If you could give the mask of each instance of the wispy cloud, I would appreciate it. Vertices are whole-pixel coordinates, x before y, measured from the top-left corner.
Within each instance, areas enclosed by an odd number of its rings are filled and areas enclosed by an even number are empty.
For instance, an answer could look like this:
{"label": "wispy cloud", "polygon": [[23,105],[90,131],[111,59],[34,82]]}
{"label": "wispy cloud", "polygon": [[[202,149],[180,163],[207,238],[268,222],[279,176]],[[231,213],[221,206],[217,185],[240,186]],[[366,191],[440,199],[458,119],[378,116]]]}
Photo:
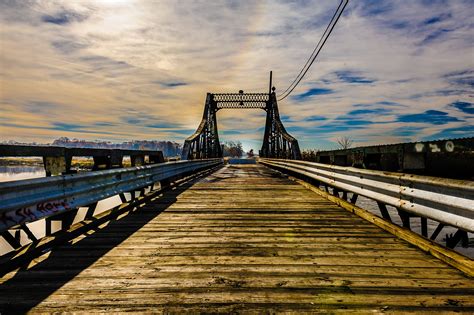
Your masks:
{"label": "wispy cloud", "polygon": [[375,80],[369,79],[364,77],[353,71],[349,71],[348,70],[344,71],[336,71],[335,73],[338,78],[342,81],[348,83],[365,84],[369,84],[375,82]]}
{"label": "wispy cloud", "polygon": [[[268,72],[272,70],[278,95],[290,84],[312,51],[337,6],[337,2],[329,0],[289,1],[199,1],[178,5],[172,0],[154,1],[139,0],[119,1],[33,1],[0,1],[0,134],[3,139],[46,142],[61,136],[118,141],[134,139],[165,139],[182,141],[195,130],[201,118],[207,92],[265,92],[268,88]],[[317,61],[291,96],[279,103],[281,114],[289,131],[294,133],[303,147],[331,148],[337,136],[351,136],[358,145],[418,140],[436,137],[473,136],[473,111],[474,61],[472,57],[472,41],[474,8],[470,0],[434,1],[362,1],[351,1]],[[264,111],[219,111],[218,122],[222,140],[242,140],[247,147],[259,148],[263,134]]]}
{"label": "wispy cloud", "polygon": [[450,106],[453,107],[466,114],[473,115],[474,115],[474,106],[472,103],[468,102],[457,101],[452,103],[451,102]]}
{"label": "wispy cloud", "polygon": [[460,121],[458,118],[451,116],[447,113],[442,111],[434,110],[428,110],[422,113],[412,114],[400,115],[398,118],[398,122],[409,123],[420,123],[427,124],[442,125],[447,124],[450,122],[456,122]]}
{"label": "wispy cloud", "polygon": [[81,22],[83,21],[88,17],[86,16],[78,13],[74,11],[61,11],[54,14],[47,14],[42,16],[41,19],[43,22],[48,23],[59,25],[64,25],[76,22]]}
{"label": "wispy cloud", "polygon": [[347,115],[349,116],[370,115],[374,115],[385,114],[393,112],[393,110],[392,109],[384,108],[373,108],[369,109],[359,109],[350,111]]}
{"label": "wispy cloud", "polygon": [[172,88],[176,87],[185,86],[189,84],[185,82],[161,82],[163,83],[159,83],[164,87]]}
{"label": "wispy cloud", "polygon": [[449,13],[443,13],[429,18],[423,21],[423,24],[428,25],[442,22],[446,20],[448,20],[453,16]]}
{"label": "wispy cloud", "polygon": [[307,91],[303,93],[293,96],[293,99],[297,101],[303,101],[310,98],[314,96],[330,94],[334,92],[332,89],[326,88],[312,88]]}

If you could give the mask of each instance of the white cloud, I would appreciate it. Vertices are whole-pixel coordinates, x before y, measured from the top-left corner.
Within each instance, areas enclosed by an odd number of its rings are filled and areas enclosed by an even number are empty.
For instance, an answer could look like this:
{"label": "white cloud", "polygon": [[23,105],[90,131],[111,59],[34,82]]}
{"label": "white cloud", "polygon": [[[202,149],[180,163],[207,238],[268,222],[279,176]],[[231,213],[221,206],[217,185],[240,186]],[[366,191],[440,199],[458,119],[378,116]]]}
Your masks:
{"label": "white cloud", "polygon": [[[319,39],[338,3],[331,1],[200,1],[194,2],[122,0],[118,1],[50,1],[8,2],[0,5],[0,75],[2,114],[0,133],[2,138],[26,141],[48,141],[63,135],[92,139],[118,140],[137,139],[165,139],[183,141],[186,131],[196,128],[202,115],[206,92],[267,91],[268,71],[273,70],[277,92],[282,92],[299,71]],[[326,147],[339,136],[350,135],[359,144],[395,142],[416,140],[431,136],[449,128],[465,128],[473,125],[474,117],[447,105],[458,100],[472,102],[472,72],[463,81],[445,77],[450,73],[474,69],[474,55],[472,41],[474,7],[469,1],[429,1],[351,2],[315,64],[293,95],[301,95],[315,88],[331,89],[332,93],[301,98],[290,97],[280,104],[281,115],[292,119],[287,124],[304,147]],[[223,139],[240,140],[258,150],[264,122],[263,112],[227,110],[219,112],[219,125]],[[381,108],[392,108],[391,113],[363,117],[377,124],[351,125],[338,118],[358,108],[356,104]],[[442,111],[458,119],[439,124],[400,121],[399,116],[423,113],[430,110]],[[154,128],[127,122],[123,118],[134,116],[133,109],[177,127],[173,128]],[[79,123],[98,133],[82,134],[73,129],[66,131],[54,127],[58,121],[64,123]],[[410,134],[398,132],[405,126],[420,129]],[[326,120],[305,121],[308,116],[325,116]],[[360,82],[351,82],[351,75],[358,77]],[[393,107],[387,101],[401,105]]]}

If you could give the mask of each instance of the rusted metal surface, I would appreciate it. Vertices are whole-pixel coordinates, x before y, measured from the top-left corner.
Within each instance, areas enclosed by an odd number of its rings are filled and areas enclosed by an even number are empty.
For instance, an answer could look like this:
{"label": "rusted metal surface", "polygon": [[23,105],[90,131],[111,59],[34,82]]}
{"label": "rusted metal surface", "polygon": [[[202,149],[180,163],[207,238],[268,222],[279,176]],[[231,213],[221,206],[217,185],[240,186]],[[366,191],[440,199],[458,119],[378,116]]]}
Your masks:
{"label": "rusted metal surface", "polygon": [[0,183],[0,232],[12,227],[69,211],[82,206],[87,206],[104,199],[125,192],[133,191],[153,184],[160,181],[214,166],[223,162],[219,159],[171,162],[160,164],[76,174],[16,181]]}
{"label": "rusted metal surface", "polygon": [[342,150],[320,151],[313,156],[310,161],[327,164],[333,164],[341,166],[354,166],[377,170],[394,171],[403,171],[417,173],[427,175],[440,176],[454,178],[474,178],[474,137],[469,138],[449,139],[441,140],[395,144],[360,147]]}
{"label": "rusted metal surface", "polygon": [[274,159],[260,159],[260,163],[300,174],[339,189],[367,197],[385,204],[390,205],[412,214],[430,219],[459,228],[465,231],[474,232],[474,181],[458,180],[413,175],[409,174],[384,172],[350,167],[343,167],[310,162]]}

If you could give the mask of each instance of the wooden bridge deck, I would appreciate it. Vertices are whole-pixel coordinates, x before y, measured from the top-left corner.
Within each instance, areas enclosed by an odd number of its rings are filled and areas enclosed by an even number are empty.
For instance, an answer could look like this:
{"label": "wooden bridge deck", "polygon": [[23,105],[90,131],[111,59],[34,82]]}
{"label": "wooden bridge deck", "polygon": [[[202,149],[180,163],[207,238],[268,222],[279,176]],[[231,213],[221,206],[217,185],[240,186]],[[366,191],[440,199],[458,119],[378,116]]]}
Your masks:
{"label": "wooden bridge deck", "polygon": [[2,312],[28,310],[35,312],[71,311],[76,312],[106,311],[111,312],[180,312],[264,313],[276,311],[299,312],[382,312],[397,313],[436,311],[474,312],[474,282],[460,272],[373,225],[333,204],[303,187],[260,165],[226,166],[206,177],[168,192],[148,204],[142,209],[109,224],[84,238],[80,238],[49,253],[49,257],[4,277],[0,286],[0,307]]}

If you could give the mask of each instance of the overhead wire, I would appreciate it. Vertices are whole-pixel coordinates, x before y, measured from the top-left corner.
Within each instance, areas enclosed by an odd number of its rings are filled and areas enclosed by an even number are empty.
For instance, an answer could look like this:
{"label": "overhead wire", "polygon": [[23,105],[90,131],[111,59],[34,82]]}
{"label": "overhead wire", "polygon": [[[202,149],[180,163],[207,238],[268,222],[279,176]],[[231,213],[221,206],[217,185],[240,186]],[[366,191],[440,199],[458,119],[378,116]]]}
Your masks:
{"label": "overhead wire", "polygon": [[314,49],[310,56],[303,67],[293,81],[282,94],[285,94],[292,86],[298,79],[298,78],[302,73],[308,64],[311,60],[321,42],[323,38],[327,32],[331,24],[340,8],[343,2],[343,0],[341,0],[338,7],[325,30],[322,36],[317,44]]}
{"label": "overhead wire", "polygon": [[329,37],[335,26],[342,14],[349,1],[350,0],[341,0],[341,1],[326,29],[322,36],[318,42],[312,53],[299,73],[293,81],[288,87],[282,94],[278,100],[279,102],[289,96],[292,92],[298,85],[304,77],[316,59],[325,43]]}

